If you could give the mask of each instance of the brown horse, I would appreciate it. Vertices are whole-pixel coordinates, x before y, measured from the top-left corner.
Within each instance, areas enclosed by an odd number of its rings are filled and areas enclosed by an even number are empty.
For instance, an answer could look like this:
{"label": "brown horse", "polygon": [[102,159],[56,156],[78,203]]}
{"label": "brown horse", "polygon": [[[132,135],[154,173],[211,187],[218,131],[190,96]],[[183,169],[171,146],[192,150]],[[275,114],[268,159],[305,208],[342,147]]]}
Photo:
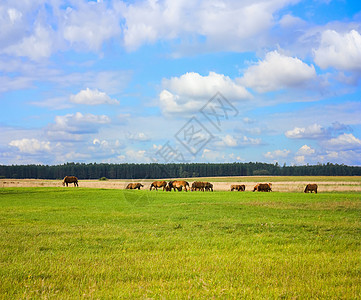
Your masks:
{"label": "brown horse", "polygon": [[213,184],[212,184],[209,182],[205,182],[205,190],[208,191],[212,191],[213,193]]}
{"label": "brown horse", "polygon": [[204,191],[205,186],[205,182],[201,182],[198,181],[194,182],[193,182],[191,187],[191,191],[198,191],[196,190]]}
{"label": "brown horse", "polygon": [[66,183],[67,188],[69,183],[74,183],[74,187],[77,186],[78,186],[78,178],[74,176],[65,176],[63,180],[63,185],[64,187]]}
{"label": "brown horse", "polygon": [[129,183],[126,188],[127,189],[136,189],[140,190],[141,187],[144,187],[144,185],[140,183]]}
{"label": "brown horse", "polygon": [[187,193],[187,186],[189,190],[189,183],[186,181],[170,181],[168,184],[171,190],[173,188],[175,192],[176,188],[178,191],[181,191],[183,187]]}
{"label": "brown horse", "polygon": [[235,190],[238,191],[245,191],[245,186],[244,184],[242,185],[231,185],[231,191]]}
{"label": "brown horse", "polygon": [[317,193],[317,188],[318,188],[317,184],[307,184],[306,189],[305,187],[304,193],[313,192]]}
{"label": "brown horse", "polygon": [[163,187],[163,192],[165,189],[165,188],[167,185],[166,181],[154,181],[150,186],[150,190],[152,190],[152,188],[156,188],[154,189],[159,190],[157,189]]}
{"label": "brown horse", "polygon": [[264,192],[268,192],[272,191],[272,187],[271,189],[272,184],[270,183],[261,183],[257,184],[254,188],[253,192],[255,191]]}

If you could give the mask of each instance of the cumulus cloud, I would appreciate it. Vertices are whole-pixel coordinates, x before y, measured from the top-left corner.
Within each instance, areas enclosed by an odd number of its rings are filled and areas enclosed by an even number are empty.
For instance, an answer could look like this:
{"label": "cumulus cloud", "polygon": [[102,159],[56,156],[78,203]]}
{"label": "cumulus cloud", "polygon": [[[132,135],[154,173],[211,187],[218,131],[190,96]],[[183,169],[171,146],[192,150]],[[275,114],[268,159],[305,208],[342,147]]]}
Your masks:
{"label": "cumulus cloud", "polygon": [[326,131],[325,130],[321,125],[318,124],[314,124],[307,127],[296,127],[293,129],[285,132],[285,136],[292,139],[307,139],[305,138],[314,139],[324,136]]}
{"label": "cumulus cloud", "polygon": [[226,135],[223,139],[223,141],[225,145],[226,146],[230,147],[234,147],[237,146],[237,140],[230,135]]}
{"label": "cumulus cloud", "polygon": [[295,163],[301,165],[305,164],[305,156],[303,155],[298,155],[294,157],[294,159]]}
{"label": "cumulus cloud", "polygon": [[292,152],[289,150],[286,149],[282,150],[273,150],[275,151],[265,153],[264,156],[269,159],[273,159],[277,160],[277,159],[289,157],[287,156]]}
{"label": "cumulus cloud", "polygon": [[48,152],[51,150],[50,143],[51,142],[44,141],[40,141],[36,139],[31,139],[23,138],[25,139],[18,140],[14,140],[9,143],[9,145],[18,148],[19,151],[23,153],[31,154],[35,154],[40,152],[44,152],[44,151]]}
{"label": "cumulus cloud", "polygon": [[338,137],[330,139],[324,143],[324,146],[330,149],[341,150],[356,150],[360,151],[361,149],[361,140],[357,138],[352,134],[349,134],[345,133],[343,134],[338,136]]}
{"label": "cumulus cloud", "polygon": [[81,104],[90,105],[111,104],[119,104],[119,101],[115,99],[111,99],[106,93],[102,92],[97,89],[92,90],[88,88],[84,89],[86,90],[81,90],[78,94],[70,96],[70,101],[74,103]]}
{"label": "cumulus cloud", "polygon": [[150,162],[150,159],[147,157],[146,152],[145,150],[139,150],[129,149],[123,154],[116,157],[121,161],[138,163],[142,162],[142,163],[146,162]]}
{"label": "cumulus cloud", "polygon": [[97,133],[100,127],[111,122],[109,116],[103,115],[83,114],[78,112],[74,114],[69,114],[62,116],[55,116],[55,123],[48,126],[47,130],[47,134],[49,138],[56,140],[80,140],[82,135],[86,134]]}
{"label": "cumulus cloud", "polygon": [[315,154],[316,150],[312,148],[307,145],[303,145],[297,152],[297,154],[303,156],[307,156]]}
{"label": "cumulus cloud", "polygon": [[314,60],[321,68],[325,69],[331,67],[342,70],[357,71],[361,71],[361,36],[359,32],[355,30],[351,30],[350,32],[346,33],[340,33],[334,30],[327,30],[322,33],[321,40],[320,44],[318,49],[314,50]]}
{"label": "cumulus cloud", "polygon": [[79,2],[77,7],[68,7],[66,8],[63,20],[64,24],[63,33],[64,39],[73,45],[80,46],[80,47],[84,46],[88,49],[96,51],[100,49],[105,41],[113,37],[118,36],[121,32],[120,25],[120,16],[118,15],[116,10],[107,8],[105,3],[99,2]]}
{"label": "cumulus cloud", "polygon": [[231,79],[227,76],[213,72],[209,72],[208,76],[203,76],[197,73],[193,72],[189,72],[179,77],[173,77],[170,79],[163,79],[162,85],[167,89],[173,92],[178,95],[189,97],[197,98],[212,97],[215,93],[220,92],[227,98],[238,99],[244,99],[249,97],[250,95],[244,87],[236,83]]}
{"label": "cumulus cloud", "polygon": [[37,1],[6,1],[0,4],[0,25],[2,32],[0,39],[0,53],[31,58],[29,59],[38,61],[49,57],[56,51],[71,48],[95,51],[101,50],[103,43],[112,38],[120,37],[121,32],[120,23],[122,16],[120,9],[116,9],[114,5],[101,1],[75,1],[66,4],[58,1],[53,1],[49,3],[43,0]]}
{"label": "cumulus cloud", "polygon": [[160,105],[163,112],[168,113],[193,112],[199,109],[213,96],[218,92],[221,92],[228,100],[242,100],[251,98],[249,92],[242,86],[238,84],[230,78],[222,74],[218,74],[214,72],[210,72],[206,77],[194,72],[190,72],[178,77],[174,77],[170,79],[163,79],[162,83],[163,89],[159,95]]}
{"label": "cumulus cloud", "polygon": [[352,128],[348,125],[346,125],[336,121],[329,126],[328,127],[324,127],[316,123],[306,127],[296,127],[293,129],[285,132],[285,136],[292,139],[310,139],[329,138],[337,134],[352,131]]}
{"label": "cumulus cloud", "polygon": [[309,81],[316,78],[316,72],[313,65],[309,66],[297,58],[286,56],[275,51],[267,53],[264,61],[259,61],[256,65],[249,67],[245,72],[243,77],[239,79],[239,82],[260,92],[265,92],[277,90],[285,88],[293,88],[302,86]]}
{"label": "cumulus cloud", "polygon": [[[225,50],[240,51],[249,50],[264,44],[267,40],[267,29],[271,28],[275,23],[274,13],[294,0],[279,1],[275,0],[263,1],[259,0],[249,1],[174,1],[170,0],[158,1],[148,0],[150,1],[135,2],[122,7],[125,19],[124,40],[125,47],[130,51],[135,50],[145,44],[154,43],[160,40],[181,39],[188,36],[202,36],[206,40],[202,43],[213,49],[220,48]],[[257,35],[257,39],[251,38]]]}
{"label": "cumulus cloud", "polygon": [[37,60],[48,57],[52,54],[53,48],[53,42],[52,37],[54,33],[52,29],[48,27],[37,25],[32,35],[24,37],[19,43],[11,45],[4,49],[2,52],[8,54],[17,56],[28,57],[33,60]]}
{"label": "cumulus cloud", "polygon": [[258,138],[254,138],[243,135],[244,136],[237,136],[235,137],[231,135],[227,134],[226,136],[221,139],[222,140],[216,143],[217,146],[226,147],[242,147],[256,145],[260,145],[262,140]]}
{"label": "cumulus cloud", "polygon": [[205,148],[202,153],[201,158],[206,161],[209,162],[213,162],[221,160],[225,161],[225,155],[220,153],[216,151]]}

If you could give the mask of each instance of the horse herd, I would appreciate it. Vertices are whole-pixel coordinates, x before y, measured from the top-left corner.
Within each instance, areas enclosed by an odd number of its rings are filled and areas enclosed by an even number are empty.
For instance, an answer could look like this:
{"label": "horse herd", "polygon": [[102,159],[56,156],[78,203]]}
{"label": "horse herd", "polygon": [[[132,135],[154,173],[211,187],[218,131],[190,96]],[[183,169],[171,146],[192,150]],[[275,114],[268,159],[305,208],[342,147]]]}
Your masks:
{"label": "horse herd", "polygon": [[[164,192],[165,191],[173,191],[171,190],[178,191],[182,191],[183,189],[187,192],[188,190],[193,191],[201,190],[202,191],[213,191],[213,184],[212,184],[208,182],[195,182],[190,186],[188,182],[187,181],[179,180],[172,180],[167,183],[166,181],[156,181],[152,182],[149,189],[152,190],[158,190],[158,188],[162,188]],[[129,183],[126,187],[126,189],[136,189],[140,190],[144,185],[140,183]]]}
{"label": "horse herd", "polygon": [[[213,191],[213,184],[209,182],[205,182],[197,181],[193,182],[191,187],[188,182],[183,180],[172,180],[168,182],[164,181],[155,181],[151,183],[149,190],[158,190],[158,188],[162,188],[164,192],[165,191],[182,191],[183,188],[187,192],[188,190],[193,191]],[[253,191],[264,192],[272,192],[272,183],[259,183],[254,187]],[[78,178],[74,176],[66,176],[63,180],[63,186],[68,186],[69,183],[74,183],[74,186],[78,186]],[[307,184],[305,188],[304,193],[312,192],[317,193],[318,184]],[[231,185],[230,190],[233,191],[245,191],[245,184],[234,184],[236,185]],[[140,183],[129,183],[126,187],[126,189],[136,189],[140,190],[144,185]]]}

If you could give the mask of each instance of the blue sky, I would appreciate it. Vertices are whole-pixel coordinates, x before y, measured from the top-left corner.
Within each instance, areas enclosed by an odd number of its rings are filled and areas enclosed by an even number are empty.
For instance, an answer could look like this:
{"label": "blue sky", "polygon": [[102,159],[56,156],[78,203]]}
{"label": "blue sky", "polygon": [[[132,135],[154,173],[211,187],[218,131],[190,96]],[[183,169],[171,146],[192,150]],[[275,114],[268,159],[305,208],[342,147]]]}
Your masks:
{"label": "blue sky", "polygon": [[294,165],[325,163],[329,162],[352,165],[361,165],[361,1],[331,0],[301,1],[297,0],[191,1],[180,0],[156,1],[88,1],[36,0],[4,1],[0,2],[0,164],[60,164],[68,162],[146,163],[151,162],[264,162]]}

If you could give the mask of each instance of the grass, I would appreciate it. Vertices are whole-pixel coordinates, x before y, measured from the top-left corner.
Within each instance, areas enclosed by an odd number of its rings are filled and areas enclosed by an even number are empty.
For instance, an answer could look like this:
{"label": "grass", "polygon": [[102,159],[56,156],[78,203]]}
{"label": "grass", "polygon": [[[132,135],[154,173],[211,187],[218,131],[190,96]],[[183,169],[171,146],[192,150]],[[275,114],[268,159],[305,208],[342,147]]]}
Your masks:
{"label": "grass", "polygon": [[39,299],[97,298],[102,299],[127,298],[181,299],[186,298],[283,299],[356,299],[361,297],[361,196],[357,193],[331,193],[327,194],[227,192],[201,193],[176,193],[75,188],[2,188],[0,194],[0,299],[34,298]]}

